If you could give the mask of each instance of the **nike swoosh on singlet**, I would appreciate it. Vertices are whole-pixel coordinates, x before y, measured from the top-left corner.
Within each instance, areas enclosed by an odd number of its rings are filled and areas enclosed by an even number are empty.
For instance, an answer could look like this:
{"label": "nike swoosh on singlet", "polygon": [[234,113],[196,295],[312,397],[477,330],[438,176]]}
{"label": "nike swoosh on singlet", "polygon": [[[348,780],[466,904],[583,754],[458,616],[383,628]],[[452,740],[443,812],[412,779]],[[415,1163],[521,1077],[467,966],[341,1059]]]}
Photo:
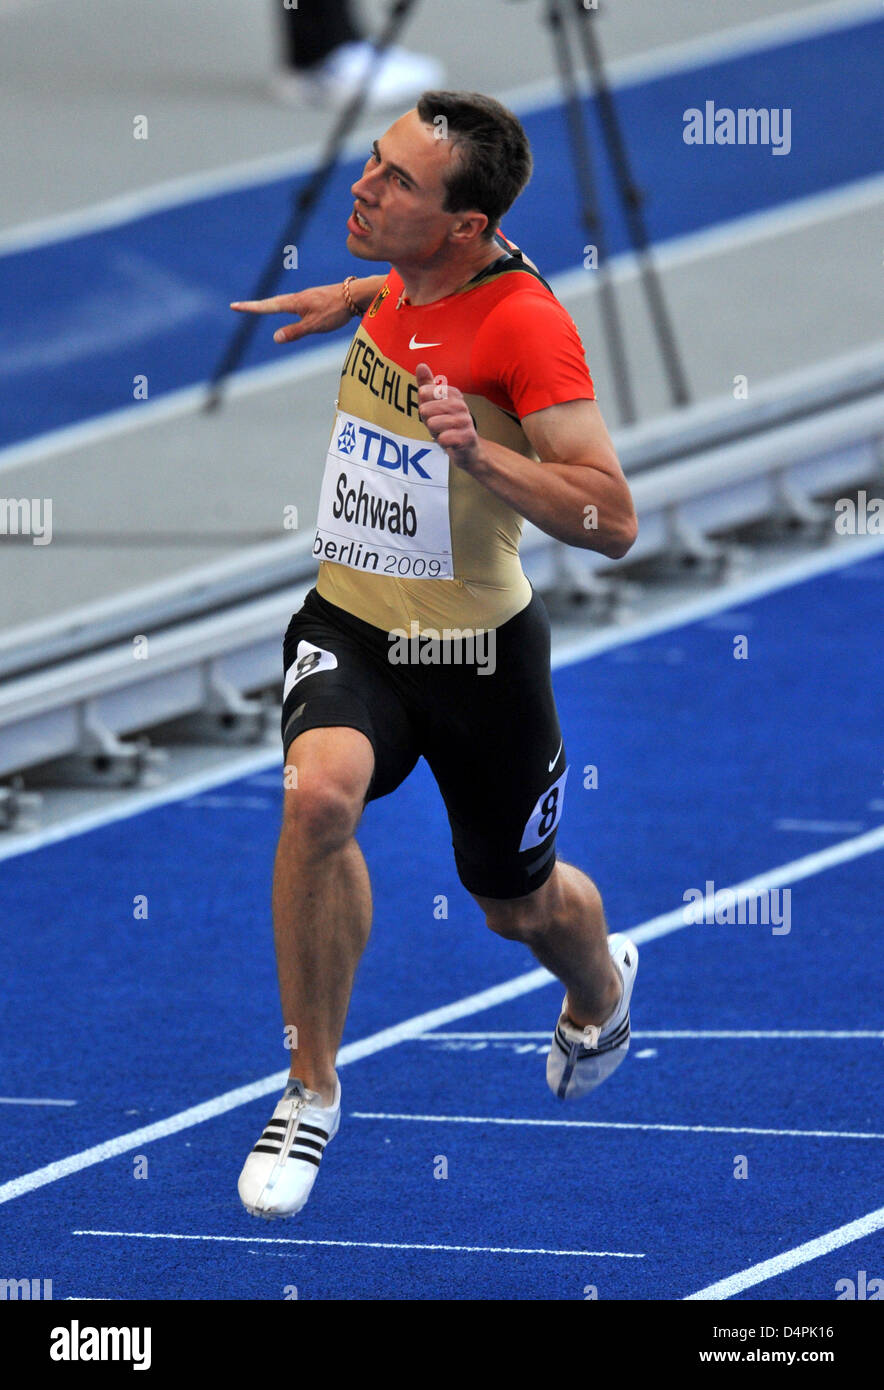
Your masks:
{"label": "nike swoosh on singlet", "polygon": [[413,334],[409,344],[409,350],[415,350],[443,345],[441,343],[435,342],[417,342]]}
{"label": "nike swoosh on singlet", "polygon": [[560,753],[563,746],[563,740],[562,740],[556,753],[554,757],[550,762],[548,766],[548,770],[550,773],[553,769],[558,759]]}

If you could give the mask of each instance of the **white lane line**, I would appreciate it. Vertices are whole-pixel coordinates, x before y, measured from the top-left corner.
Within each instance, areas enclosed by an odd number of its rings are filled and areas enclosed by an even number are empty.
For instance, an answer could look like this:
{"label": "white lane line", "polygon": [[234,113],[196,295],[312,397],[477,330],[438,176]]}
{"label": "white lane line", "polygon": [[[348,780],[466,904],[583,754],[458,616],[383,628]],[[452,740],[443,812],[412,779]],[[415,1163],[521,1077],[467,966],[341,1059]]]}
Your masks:
{"label": "white lane line", "polygon": [[257,810],[261,811],[276,810],[281,807],[282,801],[281,795],[278,803],[274,798],[243,795],[222,795],[201,795],[191,798],[183,803],[185,807],[192,809],[231,810]]}
{"label": "white lane line", "polygon": [[673,1039],[724,1039],[801,1040],[822,1039],[829,1040],[884,1039],[884,1030],[810,1030],[791,1029],[787,1030],[683,1030],[631,1031],[634,1038]]}
{"label": "white lane line", "polygon": [[[884,824],[863,834],[810,854],[731,886],[727,891],[735,895],[737,901],[750,900],[770,890],[797,882],[839,865],[884,848]],[[686,904],[627,932],[637,944],[653,940],[685,926]],[[714,895],[709,895],[704,901],[704,908],[714,909]],[[697,926],[711,926],[711,931],[718,931],[719,927],[701,922]]]}
{"label": "white lane line", "polygon": [[446,1123],[527,1127],[666,1132],[698,1134],[744,1134],[768,1137],[807,1138],[884,1141],[884,1133],[780,1129],[744,1126],[721,1126],[628,1122],[567,1120],[478,1116],[424,1115],[372,1112],[348,1112],[350,1118],[375,1121],[402,1121],[424,1123]]}
{"label": "white lane line", "polygon": [[[631,1036],[634,1040],[651,1039],[679,1040],[708,1039],[741,1040],[745,1039],[780,1040],[822,1039],[829,1040],[884,1039],[884,1030],[653,1030],[639,1030],[631,1029]],[[462,1032],[427,1032],[417,1041],[445,1040],[550,1040],[551,1030],[540,1031]]]}
{"label": "white lane line", "polygon": [[884,1206],[834,1230],[765,1261],[759,1263],[687,1296],[684,1301],[699,1300],[723,1300],[805,1263],[820,1257],[884,1228]]}
{"label": "white lane line", "polygon": [[458,1245],[379,1242],[325,1239],[302,1239],[279,1237],[228,1236],[172,1233],[155,1233],[89,1230],[73,1230],[72,1235],[77,1236],[181,1240],[233,1243],[339,1247],[393,1250],[413,1250],[521,1255],[543,1255],[588,1258],[645,1258],[645,1253],[601,1251],[562,1250],[535,1248],[470,1246]]}
{"label": "white lane line", "polygon": [[[324,148],[317,142],[297,151],[263,155],[221,166],[215,170],[188,174],[111,198],[71,212],[54,215],[13,226],[0,233],[0,256],[109,228],[194,201],[250,187],[273,179],[293,178],[316,167]],[[615,87],[629,86],[692,68],[701,69],[755,50],[769,48],[854,26],[880,14],[880,0],[831,0],[812,9],[802,8],[780,15],[752,21],[615,60],[608,64],[609,78]],[[496,91],[499,101],[523,114],[561,103],[561,86],[553,77]],[[342,156],[344,161],[363,155],[365,135],[355,132],[346,142]],[[23,5],[27,0],[6,0]]]}
{"label": "white lane line", "polygon": [[[791,199],[772,208],[738,215],[693,231],[659,240],[653,246],[654,263],[659,271],[665,271],[744,249],[754,244],[810,229],[821,223],[861,214],[877,207],[884,196],[884,175],[876,174],[821,192]],[[597,291],[598,281],[591,272],[580,266],[559,272],[549,280],[558,298],[567,301],[573,296]],[[634,251],[625,250],[609,258],[611,276],[619,284],[634,278],[641,272],[641,260]]]}
{"label": "white lane line", "polygon": [[[280,1071],[159,1121],[39,1168],[0,1185],[0,1204],[83,1169],[205,1121],[282,1088],[288,1071]],[[540,967],[501,984],[404,1021],[342,1048],[338,1055],[338,1067],[374,1054],[457,1019],[481,1012],[557,981],[546,969]],[[729,889],[738,897],[804,878],[884,847],[884,825],[873,831],[771,870]],[[629,935],[639,944],[687,927],[683,906],[630,930]],[[883,1137],[859,1135],[842,1137]]]}
{"label": "white lane line", "polygon": [[[18,1197],[72,1174],[204,1122],[283,1088],[288,1075],[287,1068],[254,1082],[234,1089],[168,1117],[46,1165],[0,1185],[0,1204]],[[503,1003],[547,984],[552,978],[545,969],[539,968],[451,1004],[411,1018],[340,1049],[336,1065],[340,1067],[374,1054],[426,1030]]]}
{"label": "white lane line", "polygon": [[[759,577],[692,599],[661,613],[625,627],[616,627],[573,641],[556,641],[553,648],[551,667],[557,669],[594,656],[678,628],[821,575],[861,563],[884,551],[884,536],[845,541]],[[203,791],[282,765],[282,755],[268,750],[236,756],[219,768],[196,774],[170,785],[131,795],[121,802],[34,832],[15,834],[7,845],[0,834],[0,861],[17,856],[136,815],[160,805],[174,804]],[[299,607],[311,584],[305,584],[292,591],[293,612]]]}
{"label": "white lane line", "polygon": [[829,0],[812,7],[806,5],[784,13],[755,19],[698,37],[681,40],[646,53],[631,55],[611,62],[608,67],[618,86],[631,85],[695,68],[699,69],[766,48],[771,48],[848,28],[881,15],[881,0]]}
{"label": "white lane line", "polygon": [[6,1097],[0,1097],[0,1104],[17,1105],[48,1106],[74,1106],[78,1103],[76,1100],[64,1099],[36,1098]]}
{"label": "white lane line", "polygon": [[[693,70],[699,73],[712,66],[750,54],[850,28],[881,16],[881,0],[855,0],[853,4],[840,0],[752,20],[703,35],[684,39],[609,61],[606,65],[612,86],[624,89]],[[551,78],[540,78],[494,94],[522,116],[558,104],[561,99],[561,85]],[[582,90],[587,91],[587,78],[581,71],[577,77]]]}
{"label": "white lane line", "polygon": [[864,822],[788,819],[780,819],[774,822],[774,830],[786,832],[805,832],[825,834],[845,834],[856,833],[864,829]]}
{"label": "white lane line", "polygon": [[79,1171],[130,1151],[136,1147],[168,1136],[193,1126],[260,1097],[277,1088],[281,1089],[287,1073],[279,1073],[274,1076],[233,1090],[160,1121],[96,1145],[8,1181],[0,1187],[0,1203],[6,1202]]}

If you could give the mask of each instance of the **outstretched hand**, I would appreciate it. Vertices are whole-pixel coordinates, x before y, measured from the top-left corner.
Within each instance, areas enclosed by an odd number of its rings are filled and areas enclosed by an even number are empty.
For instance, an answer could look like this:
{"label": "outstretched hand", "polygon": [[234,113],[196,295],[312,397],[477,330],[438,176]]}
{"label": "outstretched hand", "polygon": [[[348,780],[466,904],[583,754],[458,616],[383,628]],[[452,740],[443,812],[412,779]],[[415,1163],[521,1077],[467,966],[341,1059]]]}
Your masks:
{"label": "outstretched hand", "polygon": [[451,461],[469,473],[478,461],[480,444],[474,420],[461,391],[448,383],[444,376],[435,376],[426,363],[418,363],[416,370],[420,418],[433,438],[448,454]]}
{"label": "outstretched hand", "polygon": [[273,336],[276,343],[292,342],[313,333],[330,332],[348,322],[350,313],[343,297],[340,284],[309,288],[297,293],[280,295],[260,300],[231,302],[230,307],[236,311],[260,314],[296,314],[301,322],[288,324],[276,330]]}

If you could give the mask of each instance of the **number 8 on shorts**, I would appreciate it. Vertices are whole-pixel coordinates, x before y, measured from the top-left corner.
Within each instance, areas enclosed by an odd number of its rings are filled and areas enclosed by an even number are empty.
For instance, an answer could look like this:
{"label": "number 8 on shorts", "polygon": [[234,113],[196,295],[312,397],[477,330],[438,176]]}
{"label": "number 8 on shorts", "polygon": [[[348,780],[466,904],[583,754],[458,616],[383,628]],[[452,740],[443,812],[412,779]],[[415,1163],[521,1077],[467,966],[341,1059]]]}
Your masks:
{"label": "number 8 on shorts", "polygon": [[562,774],[538,799],[526,824],[519,847],[519,853],[540,846],[557,827],[562,814],[565,784],[568,772],[567,766]]}

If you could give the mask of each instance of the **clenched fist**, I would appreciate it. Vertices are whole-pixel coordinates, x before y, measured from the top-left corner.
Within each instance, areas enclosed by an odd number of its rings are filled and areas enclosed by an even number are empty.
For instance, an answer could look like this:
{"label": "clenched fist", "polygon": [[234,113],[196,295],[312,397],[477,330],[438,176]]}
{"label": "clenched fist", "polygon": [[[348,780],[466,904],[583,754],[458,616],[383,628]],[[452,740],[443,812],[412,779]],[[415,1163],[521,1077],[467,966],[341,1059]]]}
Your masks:
{"label": "clenched fist", "polygon": [[451,461],[469,473],[478,461],[480,444],[474,420],[461,391],[447,383],[444,378],[436,378],[426,363],[419,363],[416,369],[420,418],[433,438],[448,454]]}

